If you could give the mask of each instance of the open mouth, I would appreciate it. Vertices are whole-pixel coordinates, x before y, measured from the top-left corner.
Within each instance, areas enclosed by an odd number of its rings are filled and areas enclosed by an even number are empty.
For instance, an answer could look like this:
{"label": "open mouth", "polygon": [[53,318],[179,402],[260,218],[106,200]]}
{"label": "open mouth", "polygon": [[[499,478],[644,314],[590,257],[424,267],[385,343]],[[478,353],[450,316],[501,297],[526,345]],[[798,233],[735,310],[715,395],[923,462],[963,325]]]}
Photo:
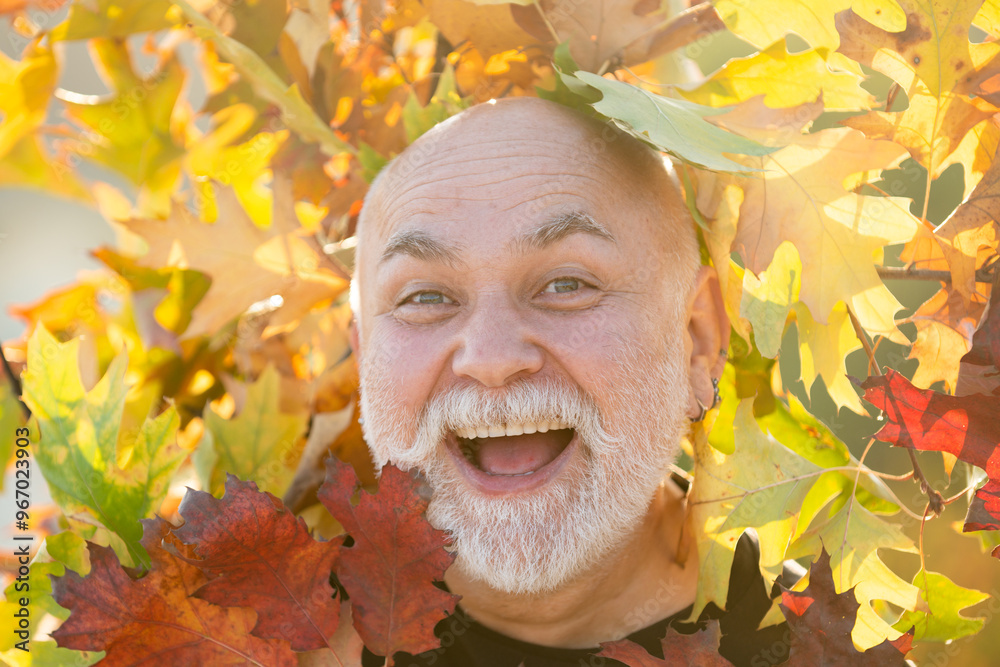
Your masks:
{"label": "open mouth", "polygon": [[449,439],[453,452],[460,455],[462,467],[479,481],[490,486],[498,484],[521,486],[520,481],[527,483],[531,477],[548,477],[560,465],[553,465],[566,458],[577,433],[562,421],[544,421],[524,424],[484,425],[472,428],[457,428]]}

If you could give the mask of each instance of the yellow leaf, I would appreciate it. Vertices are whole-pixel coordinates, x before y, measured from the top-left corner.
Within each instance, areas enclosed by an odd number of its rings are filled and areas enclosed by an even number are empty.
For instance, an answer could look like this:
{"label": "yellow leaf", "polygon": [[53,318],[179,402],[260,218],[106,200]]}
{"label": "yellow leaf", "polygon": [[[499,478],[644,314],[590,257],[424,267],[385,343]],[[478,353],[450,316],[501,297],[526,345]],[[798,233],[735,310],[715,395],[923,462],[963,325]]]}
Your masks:
{"label": "yellow leaf", "polygon": [[728,28],[739,36],[760,48],[766,48],[790,33],[797,34],[812,46],[836,49],[840,40],[834,21],[835,14],[850,8],[889,31],[901,31],[905,26],[906,16],[894,0],[805,0],[715,0],[716,8]]}
{"label": "yellow leaf", "polygon": [[183,335],[192,336],[214,332],[258,301],[280,296],[283,308],[301,314],[317,303],[339,295],[347,286],[346,277],[326,256],[314,238],[305,236],[295,214],[290,182],[285,178],[276,178],[274,185],[274,212],[270,226],[264,230],[253,223],[230,188],[221,189],[218,194],[220,214],[216,223],[207,224],[199,220],[185,207],[175,204],[167,221],[136,219],[121,221],[127,228],[143,237],[149,245],[149,252],[139,263],[152,268],[173,267],[196,269],[212,278],[211,287],[193,312],[192,321]]}
{"label": "yellow leaf", "polygon": [[828,54],[827,49],[812,49],[789,54],[783,42],[778,42],[767,49],[748,57],[731,60],[697,88],[689,91],[679,91],[687,98],[695,102],[712,106],[723,106],[740,102],[762,94],[764,104],[773,108],[785,108],[813,102],[821,95],[826,110],[852,110],[869,108],[874,101],[873,96],[859,86],[862,79],[859,67],[839,54]]}
{"label": "yellow leaf", "polygon": [[876,274],[874,256],[883,246],[909,240],[919,225],[908,210],[909,201],[899,198],[864,196],[847,191],[844,184],[855,174],[892,166],[906,154],[902,147],[887,141],[869,141],[860,132],[838,127],[799,137],[793,144],[762,158],[744,159],[746,163],[764,170],[762,174],[745,177],[726,177],[722,182],[745,190],[733,246],[741,254],[748,269],[758,274],[770,265],[778,245],[788,240],[797,248],[802,262],[801,297],[817,322],[824,322],[838,301],[848,302],[866,330],[906,342],[896,328],[893,315],[901,307]]}
{"label": "yellow leaf", "polygon": [[995,42],[973,43],[969,41],[969,28],[983,0],[899,0],[906,13],[906,30],[891,32],[875,26],[852,12],[846,13],[837,24],[843,38],[840,50],[846,55],[885,74],[895,81],[909,97],[909,106],[905,111],[892,113],[879,112],[848,121],[849,125],[862,129],[871,137],[890,138],[905,146],[914,158],[921,162],[933,177],[940,175],[948,163],[948,159],[972,127],[999,110],[982,98],[968,98],[994,71],[993,64],[1000,55],[1000,45]]}
{"label": "yellow leaf", "polygon": [[960,358],[971,349],[973,335],[978,325],[984,309],[984,303],[967,304],[958,291],[942,288],[924,303],[906,320],[914,323],[917,329],[917,336],[911,349],[909,358],[919,359],[919,366],[910,381],[915,385],[926,389],[939,380],[945,383],[946,390],[953,393],[957,384]]}
{"label": "yellow leaf", "polygon": [[801,281],[802,265],[794,245],[784,241],[778,248],[770,265],[759,277],[747,270],[743,275],[743,295],[739,314],[749,320],[753,328],[756,345],[762,356],[772,358],[777,356],[788,313],[794,303],[798,301]]}
{"label": "yellow leaf", "polygon": [[847,407],[859,414],[867,415],[853,386],[847,376],[845,362],[848,354],[861,346],[843,303],[838,303],[830,313],[825,324],[817,323],[803,304],[799,303],[795,307],[799,337],[801,368],[801,377],[807,390],[811,389],[817,377],[821,376],[832,399],[839,406]]}

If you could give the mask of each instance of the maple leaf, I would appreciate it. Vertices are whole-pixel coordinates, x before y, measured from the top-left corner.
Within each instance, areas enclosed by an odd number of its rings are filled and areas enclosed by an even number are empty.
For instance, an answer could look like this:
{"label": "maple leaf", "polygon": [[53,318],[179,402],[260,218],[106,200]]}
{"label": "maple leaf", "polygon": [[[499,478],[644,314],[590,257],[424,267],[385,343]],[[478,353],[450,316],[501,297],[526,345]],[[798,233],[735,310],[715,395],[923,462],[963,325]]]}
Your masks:
{"label": "maple leaf", "polygon": [[246,665],[290,667],[298,663],[287,642],[253,637],[250,632],[257,619],[257,612],[244,608],[222,608],[191,596],[205,581],[205,576],[194,566],[166,549],[171,548],[183,556],[191,556],[190,550],[169,533],[171,525],[161,518],[144,520],[143,545],[151,557],[152,567],[144,577],[134,580],[123,569],[111,549],[93,544],[88,545],[92,571],[84,578],[73,572],[53,579],[54,598],[71,611],[70,616],[52,635],[61,647],[108,652],[101,664],[109,667],[133,665],[152,656],[167,664]]}
{"label": "maple leaf", "polygon": [[[865,390],[864,399],[885,412],[886,423],[874,437],[897,446],[926,451],[944,451],[986,471],[989,480],[976,491],[963,531],[1000,530],[1000,401],[994,396],[981,395],[953,396],[916,388],[904,376],[888,368],[885,375],[869,377],[862,385]],[[1000,547],[993,554],[1000,557]]]}
{"label": "maple leaf", "polygon": [[226,607],[248,607],[257,611],[257,623],[252,632],[256,637],[286,639],[296,652],[332,646],[327,642],[337,629],[341,603],[329,581],[342,541],[318,542],[310,536],[303,520],[295,517],[274,495],[256,490],[258,485],[227,475],[225,495],[220,500],[207,493],[188,489],[178,511],[186,523],[172,532],[179,540],[191,546],[200,560],[190,561],[210,578],[196,593],[196,597]]}
{"label": "maple leaf", "polygon": [[908,652],[911,636],[905,634],[896,641],[887,640],[862,652],[856,649],[850,637],[859,606],[852,589],[836,594],[829,554],[823,549],[816,561],[812,564],[809,574],[809,584],[802,593],[783,589],[781,607],[792,631],[791,649],[788,663],[790,667],[837,667],[844,665],[863,667],[886,667],[894,665],[905,667],[904,654]]}
{"label": "maple leaf", "polygon": [[717,620],[710,620],[704,629],[691,634],[678,633],[672,627],[668,627],[666,635],[660,640],[664,655],[663,659],[650,655],[642,646],[629,640],[601,643],[601,650],[596,656],[619,661],[631,667],[667,667],[673,665],[686,665],[690,667],[726,667],[732,664],[718,653],[721,631]]}
{"label": "maple leaf", "polygon": [[348,593],[354,612],[354,624],[365,645],[377,654],[390,658],[399,651],[415,654],[435,648],[440,644],[433,631],[435,624],[453,611],[459,597],[436,588],[432,582],[442,580],[445,571],[455,558],[443,548],[447,543],[444,532],[433,528],[423,517],[428,502],[418,494],[420,482],[390,464],[382,469],[378,493],[374,496],[363,491],[357,505],[351,505],[351,498],[357,486],[357,478],[350,465],[331,457],[327,461],[327,477],[318,494],[321,501],[355,541],[351,547],[343,549],[337,577]]}
{"label": "maple leaf", "polygon": [[211,406],[206,409],[204,416],[206,426],[212,434],[211,451],[201,452],[201,465],[212,471],[209,476],[210,488],[215,489],[221,486],[228,472],[240,478],[256,480],[264,490],[283,494],[293,476],[298,455],[301,451],[300,442],[308,421],[308,415],[302,411],[288,413],[281,410],[279,403],[279,378],[276,370],[270,366],[247,388],[246,399],[238,415],[230,419],[223,418]]}
{"label": "maple leaf", "polygon": [[53,497],[69,516],[85,511],[122,538],[134,563],[148,566],[148,557],[140,545],[142,534],[139,520],[155,511],[166,494],[170,478],[188,453],[175,442],[180,419],[172,406],[154,419],[145,420],[137,432],[121,430],[127,390],[124,380],[128,358],[123,354],[114,359],[103,378],[88,392],[84,389],[77,366],[78,338],[61,344],[41,325],[33,332],[28,348],[28,365],[23,378],[24,400],[38,420],[41,436],[35,454]]}
{"label": "maple leaf", "polygon": [[912,156],[927,168],[931,178],[938,177],[949,163],[949,158],[972,128],[999,110],[985,99],[969,97],[993,65],[1000,50],[996,43],[970,43],[969,28],[983,0],[899,0],[906,15],[906,30],[893,32],[874,26],[849,10],[837,16],[837,27],[842,37],[840,51],[854,60],[882,72],[897,82],[910,98],[908,108],[900,112],[872,112],[866,116],[848,119],[843,123],[864,131],[871,138],[889,138],[906,147]]}
{"label": "maple leaf", "polygon": [[210,276],[213,283],[192,313],[192,320],[184,335],[190,337],[214,331],[242,313],[254,303],[278,295],[282,297],[282,307],[300,315],[318,302],[338,296],[348,285],[345,275],[325,255],[315,240],[305,235],[294,213],[290,183],[284,178],[275,176],[272,221],[266,229],[253,223],[231,189],[223,187],[217,194],[219,217],[213,224],[203,222],[181,205],[173,204],[168,220],[134,219],[121,221],[126,227],[146,240],[151,250],[138,261],[143,266],[158,268],[167,266],[198,270]]}

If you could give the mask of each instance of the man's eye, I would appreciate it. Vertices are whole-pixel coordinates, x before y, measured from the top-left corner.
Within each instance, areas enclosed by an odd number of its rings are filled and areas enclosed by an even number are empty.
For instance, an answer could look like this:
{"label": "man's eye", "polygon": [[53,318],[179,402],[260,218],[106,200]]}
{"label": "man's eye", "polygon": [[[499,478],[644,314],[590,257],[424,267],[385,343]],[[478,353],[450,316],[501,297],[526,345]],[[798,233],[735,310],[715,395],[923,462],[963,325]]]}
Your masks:
{"label": "man's eye", "polygon": [[576,291],[580,289],[583,285],[582,281],[574,278],[559,278],[550,282],[543,291],[553,293],[558,293]]}
{"label": "man's eye", "polygon": [[422,305],[433,305],[454,303],[452,300],[441,293],[436,291],[423,291],[410,296],[403,301],[403,305],[411,303]]}

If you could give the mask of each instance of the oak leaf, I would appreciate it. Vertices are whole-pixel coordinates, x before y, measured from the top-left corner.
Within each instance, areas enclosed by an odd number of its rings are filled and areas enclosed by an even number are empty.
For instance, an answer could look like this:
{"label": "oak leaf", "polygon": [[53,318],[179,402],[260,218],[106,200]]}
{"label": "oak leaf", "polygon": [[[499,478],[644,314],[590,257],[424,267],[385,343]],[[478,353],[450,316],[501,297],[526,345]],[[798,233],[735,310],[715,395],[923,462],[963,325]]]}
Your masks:
{"label": "oak leaf", "polygon": [[705,628],[691,634],[682,634],[668,627],[666,634],[661,641],[664,657],[661,659],[651,655],[640,645],[629,640],[602,643],[598,656],[619,661],[631,667],[667,667],[675,665],[686,665],[690,667],[726,667],[733,664],[718,653],[721,634],[718,620],[710,620]]}
{"label": "oak leaf", "polygon": [[256,637],[288,640],[295,652],[330,647],[328,640],[337,629],[341,603],[329,581],[343,541],[318,542],[309,535],[304,520],[296,517],[273,495],[256,490],[258,485],[227,475],[225,494],[220,500],[203,491],[188,490],[178,511],[186,523],[172,532],[182,542],[191,546],[200,560],[191,560],[209,579],[196,593],[196,597],[224,607],[248,607],[258,611],[257,623],[252,632]]}
{"label": "oak leaf", "polygon": [[342,550],[338,579],[348,593],[354,613],[354,624],[365,645],[374,652],[390,659],[399,651],[415,654],[440,646],[433,632],[435,624],[453,611],[458,598],[433,586],[433,582],[443,580],[444,573],[455,557],[443,548],[447,543],[444,532],[435,529],[422,517],[428,502],[418,494],[420,482],[393,466],[383,467],[377,496],[361,490],[358,505],[351,505],[351,498],[357,486],[357,478],[351,466],[331,457],[327,462],[327,477],[318,494],[321,501],[354,540],[353,546]]}
{"label": "oak leaf", "polygon": [[53,579],[54,598],[71,612],[70,616],[52,635],[63,648],[108,652],[101,664],[109,667],[131,665],[155,655],[165,664],[242,665],[249,664],[279,667],[291,667],[297,664],[295,655],[284,641],[255,638],[250,632],[257,619],[257,612],[246,608],[222,608],[191,596],[206,580],[204,575],[183,557],[191,557],[190,550],[169,534],[170,523],[158,518],[144,521],[143,545],[151,557],[152,569],[141,578],[135,580],[122,568],[111,549],[89,544],[91,571],[85,578],[71,572]]}
{"label": "oak leaf", "polygon": [[937,381],[944,381],[946,390],[954,392],[958,378],[960,360],[971,348],[973,334],[984,310],[983,305],[976,303],[968,304],[958,291],[944,287],[922,304],[907,320],[916,326],[917,334],[908,357],[919,359],[919,365],[912,378],[913,385],[928,388]]}
{"label": "oak leaf", "polygon": [[[885,375],[868,378],[862,385],[866,400],[885,412],[886,423],[874,437],[897,446],[920,450],[947,452],[986,471],[989,480],[976,491],[963,531],[1000,530],[1000,401],[996,396],[977,395],[953,396],[916,388],[902,374],[888,368]],[[1000,558],[1000,547],[993,553]]]}
{"label": "oak leaf", "polygon": [[930,611],[908,611],[904,613],[894,627],[901,632],[913,627],[915,640],[946,642],[977,633],[982,629],[985,619],[978,617],[971,618],[960,613],[963,609],[973,606],[990,598],[988,594],[959,586],[942,574],[927,571],[920,569],[914,577],[913,584],[921,588],[921,594]]}
{"label": "oak leaf", "polygon": [[983,0],[931,0],[925,3],[914,0],[899,0],[906,15],[906,30],[893,32],[877,27],[848,10],[837,16],[837,27],[842,37],[840,51],[854,60],[886,74],[898,84],[909,98],[909,108],[900,112],[872,112],[866,116],[845,120],[845,124],[862,130],[871,138],[889,138],[906,147],[912,156],[927,168],[932,178],[939,176],[950,162],[949,158],[972,128],[999,110],[985,99],[968,97],[995,69],[1000,48],[995,42],[973,43],[969,41],[969,28]]}
{"label": "oak leaf", "polygon": [[851,636],[854,621],[860,605],[855,599],[853,588],[837,594],[835,589],[829,554],[824,549],[810,568],[808,586],[801,592],[783,590],[781,606],[792,633],[791,646],[788,663],[790,667],[838,667],[842,665],[873,667],[905,666],[904,654],[909,651],[910,635],[905,635],[894,641],[887,640],[862,652],[855,648]]}
{"label": "oak leaf", "polygon": [[892,316],[901,306],[878,277],[873,256],[885,245],[910,240],[919,225],[908,210],[909,202],[901,198],[865,196],[853,193],[849,183],[857,183],[858,174],[891,166],[906,154],[901,147],[888,141],[869,141],[859,132],[841,127],[795,137],[791,144],[763,158],[741,158],[744,163],[763,170],[761,174],[720,178],[720,186],[743,191],[741,205],[720,210],[716,225],[736,227],[732,248],[740,253],[748,269],[758,275],[769,266],[780,243],[790,241],[799,252],[802,267],[800,296],[815,321],[825,324],[837,301],[847,302],[866,330],[886,336],[901,338]]}

